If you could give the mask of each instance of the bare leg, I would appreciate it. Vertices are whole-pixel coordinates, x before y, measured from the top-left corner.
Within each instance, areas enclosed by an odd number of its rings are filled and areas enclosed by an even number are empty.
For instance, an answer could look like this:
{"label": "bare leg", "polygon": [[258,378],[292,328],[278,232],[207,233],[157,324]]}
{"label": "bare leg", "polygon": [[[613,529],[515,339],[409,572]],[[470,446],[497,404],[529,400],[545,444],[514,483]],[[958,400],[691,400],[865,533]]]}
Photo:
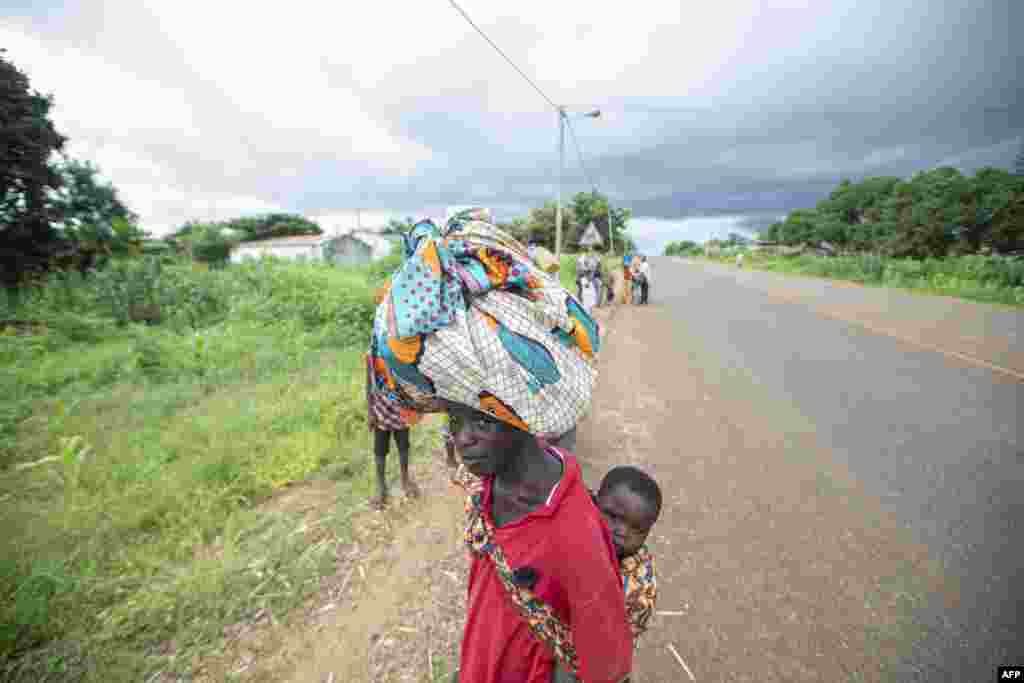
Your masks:
{"label": "bare leg", "polygon": [[455,458],[455,452],[453,435],[453,427],[449,418],[444,430],[444,448],[446,456],[446,462],[447,466],[455,468],[458,464]]}
{"label": "bare leg", "polygon": [[389,444],[391,436],[391,432],[386,430],[374,429],[374,449],[378,495],[371,499],[370,503],[372,507],[380,509],[386,506],[388,501],[388,493],[386,475],[386,460],[389,448]]}
{"label": "bare leg", "polygon": [[406,495],[411,498],[416,498],[420,496],[420,489],[412,479],[409,470],[410,433],[408,429],[398,431],[394,432],[395,439],[399,454],[401,486]]}

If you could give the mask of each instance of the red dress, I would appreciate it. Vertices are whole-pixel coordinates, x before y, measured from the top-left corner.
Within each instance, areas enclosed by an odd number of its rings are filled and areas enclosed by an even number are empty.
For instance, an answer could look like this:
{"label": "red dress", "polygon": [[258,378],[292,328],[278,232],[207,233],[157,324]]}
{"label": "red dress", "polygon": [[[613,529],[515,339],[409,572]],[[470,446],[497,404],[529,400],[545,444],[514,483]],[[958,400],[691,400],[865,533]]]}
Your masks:
{"label": "red dress", "polygon": [[[512,568],[532,567],[537,578],[533,590],[569,626],[580,665],[580,679],[585,683],[617,683],[632,671],[632,638],[624,603],[618,564],[608,531],[581,480],[580,470],[575,458],[563,451],[564,475],[545,504],[517,521],[495,529],[495,538]],[[475,683],[549,683],[554,661],[550,649],[531,634],[523,617],[512,606],[491,558],[471,555],[467,618],[461,652],[460,680]],[[483,513],[490,516],[493,478],[483,480]]]}

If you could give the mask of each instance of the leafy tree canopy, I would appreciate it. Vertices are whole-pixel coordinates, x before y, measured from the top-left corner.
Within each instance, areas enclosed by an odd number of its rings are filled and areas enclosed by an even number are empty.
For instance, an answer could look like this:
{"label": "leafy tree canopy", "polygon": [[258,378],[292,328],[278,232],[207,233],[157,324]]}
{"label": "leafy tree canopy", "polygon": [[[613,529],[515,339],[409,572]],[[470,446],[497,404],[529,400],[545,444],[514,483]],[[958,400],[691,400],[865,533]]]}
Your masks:
{"label": "leafy tree canopy", "polygon": [[72,249],[80,253],[95,252],[107,254],[129,252],[147,236],[137,225],[138,216],[127,208],[120,199],[114,186],[99,179],[99,169],[89,162],[66,158],[56,166],[62,178],[62,186],[51,198],[61,218],[59,228]]}
{"label": "leafy tree canopy", "polygon": [[171,235],[172,239],[196,242],[241,242],[302,235],[317,235],[323,232],[318,224],[300,215],[283,213],[271,213],[265,215],[237,218],[226,221],[205,222],[189,221],[183,225]]}
{"label": "leafy tree canopy", "polygon": [[[592,221],[604,239],[604,244],[598,249],[607,251],[610,247],[608,231],[609,219],[609,200],[599,192],[581,192],[576,194],[568,204],[562,207],[562,250],[580,250],[579,241],[588,226]],[[518,218],[501,226],[524,242],[534,241],[550,250],[555,251],[556,225],[556,205],[554,201],[548,201],[542,206],[531,210],[526,218]],[[631,213],[630,209],[611,207],[610,218],[614,234],[614,248],[620,254],[624,248],[635,250],[635,246],[627,231]]]}
{"label": "leafy tree canopy", "polygon": [[31,89],[28,77],[6,58],[6,50],[0,49],[0,279],[13,300],[20,282],[48,270],[52,258],[65,242],[54,224],[59,220],[58,209],[50,200],[50,195],[61,187],[63,179],[51,159],[62,150],[66,139],[56,129],[50,117],[52,99]]}
{"label": "leafy tree canopy", "polygon": [[773,224],[763,235],[763,239],[790,244],[829,242],[848,252],[868,252],[899,257],[921,258],[984,252],[1012,252],[1024,249],[1024,178],[996,168],[982,168],[972,176],[964,176],[954,168],[942,167],[916,174],[910,178],[874,177],[855,183],[846,180],[814,208],[790,212],[785,221]]}

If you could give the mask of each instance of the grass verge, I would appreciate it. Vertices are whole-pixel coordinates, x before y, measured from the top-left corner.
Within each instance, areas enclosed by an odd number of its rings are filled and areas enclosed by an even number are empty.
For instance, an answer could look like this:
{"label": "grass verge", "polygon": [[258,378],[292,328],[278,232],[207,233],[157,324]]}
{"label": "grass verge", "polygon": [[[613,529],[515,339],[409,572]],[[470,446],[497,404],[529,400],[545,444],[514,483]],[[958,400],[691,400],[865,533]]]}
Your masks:
{"label": "grass verge", "polygon": [[[225,627],[264,610],[280,613],[301,602],[335,566],[338,547],[347,541],[352,511],[364,506],[373,484],[369,435],[366,429],[362,344],[368,331],[375,277],[371,271],[270,263],[211,274],[178,272],[178,294],[215,303],[200,310],[176,301],[164,302],[165,310],[186,309],[183,326],[118,324],[115,303],[89,282],[57,298],[44,291],[15,315],[40,323],[11,329],[0,338],[0,389],[5,397],[0,463],[0,521],[6,533],[0,541],[0,679],[16,681],[139,681],[160,669],[186,674],[204,651],[217,648]],[[273,509],[277,492],[312,477],[331,477],[331,500],[314,520],[301,510]],[[420,450],[436,446],[436,428],[414,429],[414,447]]]}

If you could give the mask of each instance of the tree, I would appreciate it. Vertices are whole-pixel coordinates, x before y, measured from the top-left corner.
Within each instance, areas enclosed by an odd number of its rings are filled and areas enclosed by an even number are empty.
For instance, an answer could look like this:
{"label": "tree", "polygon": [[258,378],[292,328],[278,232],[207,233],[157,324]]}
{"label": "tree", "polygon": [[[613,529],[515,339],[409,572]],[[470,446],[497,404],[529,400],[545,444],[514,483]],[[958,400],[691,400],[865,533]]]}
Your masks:
{"label": "tree", "polygon": [[695,242],[687,240],[680,240],[682,241],[670,242],[665,246],[664,255],[669,256],[683,256],[700,253],[701,249],[700,245]]}
{"label": "tree", "polygon": [[415,219],[411,217],[406,217],[404,221],[396,219],[390,219],[387,225],[382,232],[385,234],[404,234],[409,232],[415,224]]}
{"label": "tree", "polygon": [[[534,241],[553,252],[555,251],[556,224],[556,206],[554,201],[548,201],[542,207],[531,209],[526,222],[525,231],[527,241]],[[562,228],[563,247],[570,243],[570,236],[575,236],[577,228],[577,222],[572,206],[563,207],[562,214],[563,221]]]}
{"label": "tree", "polygon": [[67,158],[57,166],[64,186],[51,197],[61,217],[59,228],[68,243],[64,261],[74,265],[83,274],[96,265],[106,256],[137,250],[146,235],[137,225],[138,216],[127,208],[120,199],[114,186],[99,179],[99,169],[91,163]]}
{"label": "tree", "polygon": [[[632,245],[632,240],[625,234],[631,214],[631,209],[612,207],[609,212],[609,199],[595,190],[591,192],[579,192],[572,198],[571,209],[577,225],[571,240],[566,241],[572,248],[578,248],[579,240],[589,224],[593,222],[604,239],[604,244],[599,249],[608,251],[613,247],[611,237],[614,237],[614,247],[620,252],[625,244]],[[611,232],[609,228],[609,217],[611,221]]]}
{"label": "tree", "polygon": [[1019,151],[1014,164],[1014,174],[1019,177],[1024,177],[1024,139],[1021,140]]}
{"label": "tree", "polygon": [[222,232],[226,230],[230,233],[238,233],[237,241],[253,241],[272,238],[305,235],[320,235],[322,231],[318,224],[296,214],[273,213],[257,216],[243,217],[221,222],[210,222],[188,221],[172,234],[172,238],[186,238],[194,231],[198,230]]}
{"label": "tree", "polygon": [[6,58],[6,51],[0,49],[0,168],[0,278],[12,302],[16,304],[18,287],[29,277],[47,271],[52,257],[64,241],[54,225],[60,217],[49,196],[61,187],[62,179],[51,160],[54,153],[62,150],[66,139],[58,132],[49,117],[53,99],[31,90],[28,77]]}

